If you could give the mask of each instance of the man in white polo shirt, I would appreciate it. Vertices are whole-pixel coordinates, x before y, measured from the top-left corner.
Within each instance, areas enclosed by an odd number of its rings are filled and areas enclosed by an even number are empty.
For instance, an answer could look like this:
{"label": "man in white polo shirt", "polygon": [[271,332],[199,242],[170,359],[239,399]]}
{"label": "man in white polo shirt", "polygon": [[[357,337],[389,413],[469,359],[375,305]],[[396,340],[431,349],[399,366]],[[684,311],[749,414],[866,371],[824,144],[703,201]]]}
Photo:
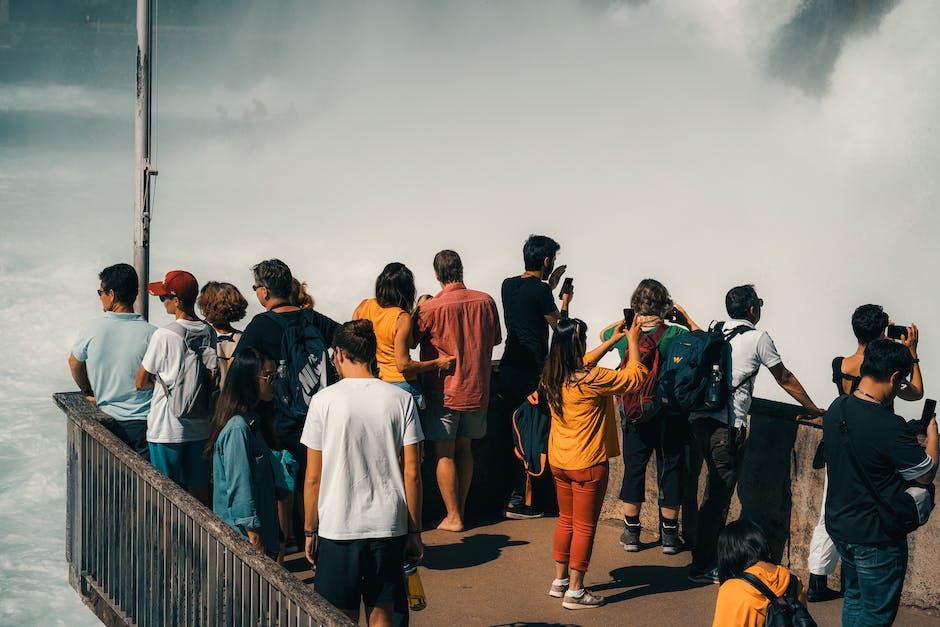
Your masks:
{"label": "man in white polo shirt", "polygon": [[313,395],[300,441],[308,448],[304,493],[306,558],[317,566],[314,585],[319,594],[358,623],[360,602],[365,606],[369,625],[391,625],[393,607],[401,589],[403,558],[418,562],[424,556],[420,533],[421,509],[420,442],[424,439],[412,394],[374,377],[370,364],[375,360],[376,340],[371,321],[358,320],[345,323],[334,333],[333,360],[341,380]]}
{"label": "man in white polo shirt", "polygon": [[795,376],[785,366],[769,334],[755,326],[760,319],[763,304],[752,284],[731,288],[726,295],[726,308],[730,319],[723,327],[731,349],[731,375],[732,395],[725,409],[717,413],[695,412],[690,416],[693,445],[697,447],[708,470],[707,483],[704,498],[699,508],[696,529],[696,539],[689,575],[690,580],[697,583],[717,583],[717,534],[725,523],[738,476],[756,375],[762,365],[768,368],[778,384],[813,416],[820,416],[825,412],[815,405]]}

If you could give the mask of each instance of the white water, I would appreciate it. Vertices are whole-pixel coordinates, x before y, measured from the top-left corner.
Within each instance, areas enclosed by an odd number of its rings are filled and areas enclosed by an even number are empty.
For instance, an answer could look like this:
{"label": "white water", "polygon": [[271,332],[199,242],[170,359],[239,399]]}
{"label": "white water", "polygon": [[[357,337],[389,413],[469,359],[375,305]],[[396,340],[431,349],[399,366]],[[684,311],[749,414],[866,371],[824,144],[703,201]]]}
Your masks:
{"label": "white water", "polygon": [[[158,179],[152,253],[153,275],[183,266],[201,279],[229,280],[249,291],[251,264],[278,255],[309,281],[322,311],[343,320],[370,291],[375,275],[388,260],[402,260],[416,272],[420,291],[435,291],[430,259],[440,248],[455,248],[464,257],[468,285],[497,295],[501,278],[521,271],[521,243],[530,232],[546,233],[558,239],[578,292],[571,309],[597,330],[616,317],[639,278],[658,277],[700,323],[723,316],[723,294],[732,285],[753,281],[766,304],[761,326],[770,330],[786,362],[820,405],[832,400],[829,361],[855,348],[848,319],[858,303],[881,302],[898,322],[918,322],[928,397],[940,355],[936,244],[938,135],[940,7],[930,0],[904,0],[874,29],[846,39],[824,95],[809,95],[767,74],[766,54],[798,2],[656,0],[591,12],[569,2],[404,3],[391,10],[345,2],[301,14],[270,46],[270,55],[232,78],[242,42],[181,60],[163,43],[158,111]],[[64,556],[64,421],[49,399],[54,391],[72,389],[65,360],[77,328],[97,313],[97,270],[130,257],[132,193],[132,75],[126,85],[57,81],[7,82],[0,76],[0,245],[0,513],[0,624],[71,624],[94,622],[67,584]],[[758,376],[758,394],[786,399],[767,374]],[[26,133],[10,124],[41,114]],[[152,321],[167,321],[154,301]],[[902,408],[913,417],[920,405]]]}

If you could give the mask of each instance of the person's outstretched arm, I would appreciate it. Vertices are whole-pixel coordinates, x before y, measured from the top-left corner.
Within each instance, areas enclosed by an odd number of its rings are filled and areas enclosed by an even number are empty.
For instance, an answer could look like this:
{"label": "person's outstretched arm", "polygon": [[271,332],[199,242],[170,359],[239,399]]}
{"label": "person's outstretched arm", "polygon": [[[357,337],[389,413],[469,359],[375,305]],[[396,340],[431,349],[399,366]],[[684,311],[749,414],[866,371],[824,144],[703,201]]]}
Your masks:
{"label": "person's outstretched arm", "polygon": [[768,368],[779,385],[808,411],[813,416],[820,416],[824,414],[824,410],[815,405],[802,385],[792,372],[788,370],[782,362]]}
{"label": "person's outstretched arm", "polygon": [[418,374],[425,372],[436,370],[447,372],[453,369],[457,357],[447,356],[442,354],[436,359],[425,361],[416,361],[411,359],[410,348],[413,343],[413,326],[411,314],[401,313],[396,321],[394,343],[393,349],[396,367],[401,374],[407,379],[412,379]]}
{"label": "person's outstretched arm", "polygon": [[898,397],[907,401],[917,401],[924,397],[924,389],[921,370],[918,357],[917,348],[919,337],[919,331],[914,323],[908,329],[907,336],[901,341],[910,351],[912,357],[915,361],[910,379],[909,386],[899,391]]}
{"label": "person's outstretched arm", "polygon": [[915,479],[918,482],[925,485],[933,482],[938,470],[938,463],[940,463],[940,441],[938,441],[938,426],[936,420],[936,414],[931,419],[927,426],[926,433],[925,452],[933,461],[933,465],[931,470]]}

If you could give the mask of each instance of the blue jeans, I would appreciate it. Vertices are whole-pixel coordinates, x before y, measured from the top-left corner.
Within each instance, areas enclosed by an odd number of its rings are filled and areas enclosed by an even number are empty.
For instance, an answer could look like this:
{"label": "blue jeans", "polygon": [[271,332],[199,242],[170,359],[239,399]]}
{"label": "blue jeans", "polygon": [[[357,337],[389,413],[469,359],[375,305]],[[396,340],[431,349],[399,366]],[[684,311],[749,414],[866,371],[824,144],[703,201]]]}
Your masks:
{"label": "blue jeans", "polygon": [[908,561],[908,546],[906,537],[898,541],[874,545],[851,544],[832,538],[837,550],[843,561],[842,567],[845,579],[845,585],[842,618],[842,625],[846,627],[892,625],[897,614]]}

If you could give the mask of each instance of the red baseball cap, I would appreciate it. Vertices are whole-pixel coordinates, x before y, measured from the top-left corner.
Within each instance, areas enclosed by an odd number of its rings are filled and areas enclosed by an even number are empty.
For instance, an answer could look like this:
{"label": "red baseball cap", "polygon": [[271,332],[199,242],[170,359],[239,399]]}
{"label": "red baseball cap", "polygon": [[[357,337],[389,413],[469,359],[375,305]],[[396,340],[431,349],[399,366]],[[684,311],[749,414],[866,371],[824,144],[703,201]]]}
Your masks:
{"label": "red baseball cap", "polygon": [[163,282],[153,282],[148,284],[148,290],[151,295],[158,296],[168,295],[176,297],[189,302],[194,302],[198,295],[198,284],[194,276],[188,272],[181,270],[174,270],[167,273]]}

